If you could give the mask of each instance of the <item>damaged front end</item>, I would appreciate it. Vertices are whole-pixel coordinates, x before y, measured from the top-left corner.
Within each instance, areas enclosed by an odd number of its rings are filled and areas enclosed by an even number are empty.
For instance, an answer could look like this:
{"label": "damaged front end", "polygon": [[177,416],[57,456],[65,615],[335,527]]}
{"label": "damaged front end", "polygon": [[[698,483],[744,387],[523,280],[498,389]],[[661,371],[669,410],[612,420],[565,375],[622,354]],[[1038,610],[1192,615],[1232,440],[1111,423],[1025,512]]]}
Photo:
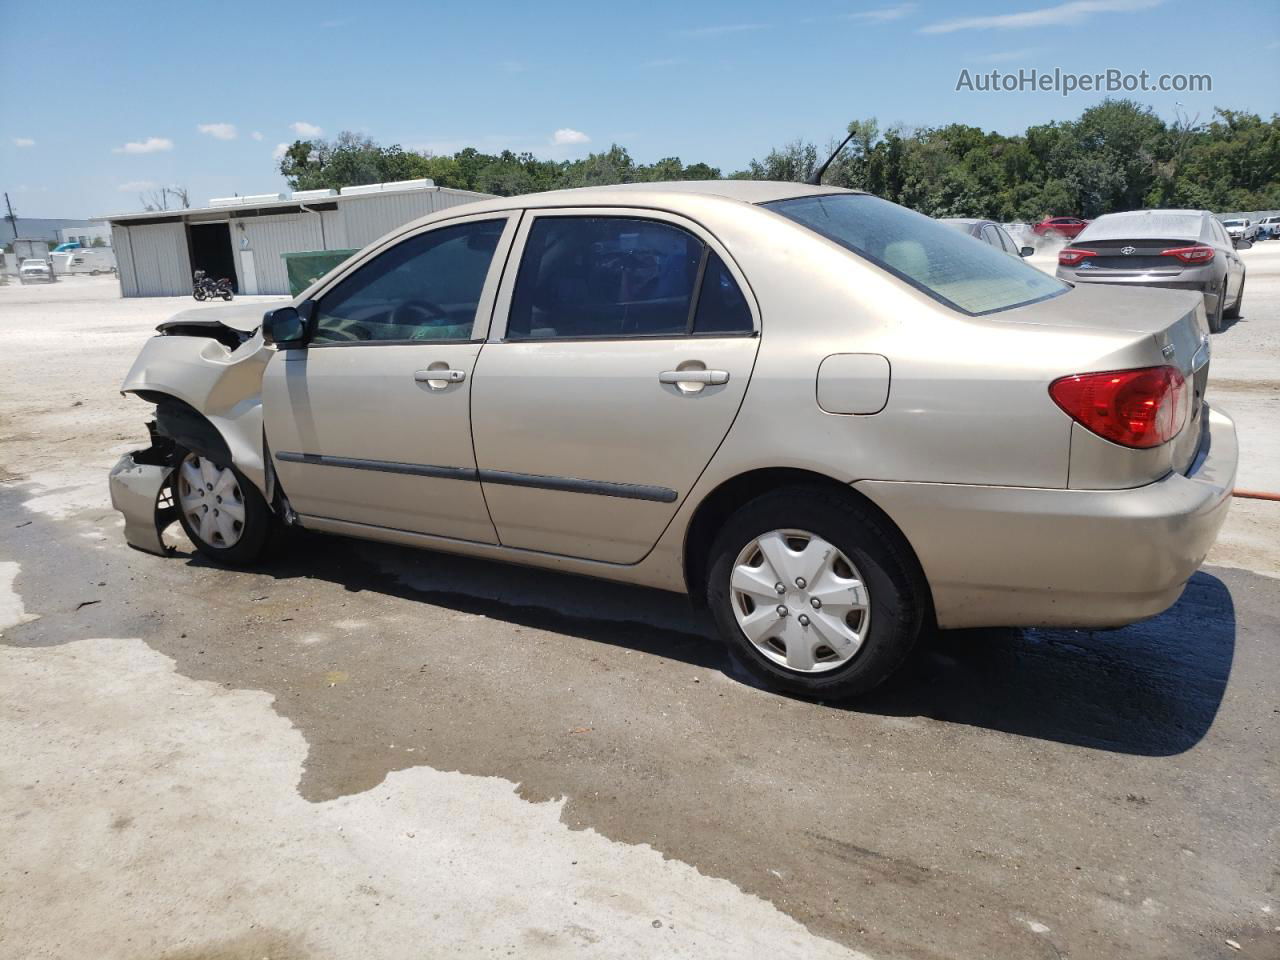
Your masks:
{"label": "damaged front end", "polygon": [[155,419],[147,424],[152,445],[125,455],[110,472],[109,481],[113,506],[125,516],[125,540],[136,549],[163,556],[172,552],[163,539],[164,530],[179,517],[168,483],[183,449],[225,466],[234,466],[271,502],[269,471],[264,453],[261,395],[261,377],[271,353],[258,333],[263,307],[261,303],[184,311],[158,327],[158,335],[147,341],[120,389],[156,405]]}
{"label": "damaged front end", "polygon": [[169,479],[174,467],[174,442],[158,434],[154,420],[147,425],[151,440],[150,447],[125,454],[109,473],[110,494],[113,507],[122,513],[125,523],[124,532],[127,543],[136,549],[162,556],[168,556],[173,550],[163,542],[163,531],[177,519],[177,508],[173,500]]}

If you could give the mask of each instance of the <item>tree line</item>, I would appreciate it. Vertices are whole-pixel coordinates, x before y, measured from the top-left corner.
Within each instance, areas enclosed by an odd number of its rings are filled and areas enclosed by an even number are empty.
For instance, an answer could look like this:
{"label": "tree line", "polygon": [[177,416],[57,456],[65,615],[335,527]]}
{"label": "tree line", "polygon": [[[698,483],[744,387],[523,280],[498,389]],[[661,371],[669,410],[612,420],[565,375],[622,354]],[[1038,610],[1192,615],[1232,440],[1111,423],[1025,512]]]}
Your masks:
{"label": "tree line", "polygon": [[[879,127],[875,119],[856,120],[847,127],[854,138],[826,172],[823,183],[865,190],[931,216],[969,216],[1004,221],[1034,221],[1053,214],[1095,217],[1109,212],[1148,207],[1183,207],[1221,211],[1280,209],[1280,115],[1264,121],[1259,115],[1219,107],[1208,122],[1182,116],[1168,123],[1146,106],[1131,100],[1104,100],[1074,120],[1031,126],[1022,134],[1009,136],[958,123],[935,127]],[[649,164],[638,163],[619,144],[577,160],[554,160],[508,151],[490,155],[469,147],[450,155],[412,151],[345,132],[333,140],[295,141],[281,158],[278,168],[295,191],[430,177],[437,185],[507,196],[545,190],[620,183],[715,179],[725,176],[718,167],[669,157]],[[803,181],[844,135],[820,148],[813,142],[796,141],[774,148],[728,178]]]}

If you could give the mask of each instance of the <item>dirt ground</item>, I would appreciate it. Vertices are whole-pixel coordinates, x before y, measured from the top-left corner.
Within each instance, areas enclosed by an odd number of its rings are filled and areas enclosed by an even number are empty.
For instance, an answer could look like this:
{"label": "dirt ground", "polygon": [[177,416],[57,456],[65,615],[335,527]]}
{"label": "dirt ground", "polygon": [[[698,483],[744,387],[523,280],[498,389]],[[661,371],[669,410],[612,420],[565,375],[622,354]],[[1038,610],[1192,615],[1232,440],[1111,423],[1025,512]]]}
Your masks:
{"label": "dirt ground", "polygon": [[[789,700],[750,687],[680,597],[482,562],[300,533],[274,563],[255,573],[214,569],[182,548],[169,560],[129,551],[107,498],[106,471],[121,452],[139,446],[150,407],[116,392],[145,335],[190,300],[121,300],[110,278],[72,278],[53,286],[0,288],[0,738],[0,956],[163,958],[510,956],[979,958],[1280,957],[1277,740],[1280,698],[1280,503],[1237,500],[1211,560],[1168,614],[1118,632],[974,631],[940,636],[888,687],[850,710]],[[1242,486],[1280,492],[1280,242],[1245,252],[1249,277],[1243,318],[1214,338],[1210,400],[1238,418]]]}

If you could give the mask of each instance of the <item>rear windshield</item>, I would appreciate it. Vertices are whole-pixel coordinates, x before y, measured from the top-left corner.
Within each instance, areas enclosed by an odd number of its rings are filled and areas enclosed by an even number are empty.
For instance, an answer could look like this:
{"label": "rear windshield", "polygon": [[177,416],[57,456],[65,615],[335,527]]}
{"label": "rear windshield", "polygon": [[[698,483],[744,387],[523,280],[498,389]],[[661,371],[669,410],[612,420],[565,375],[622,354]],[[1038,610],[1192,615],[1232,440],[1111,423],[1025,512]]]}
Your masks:
{"label": "rear windshield", "polygon": [[854,252],[944,304],[969,315],[983,315],[1050,298],[1070,289],[1066,284],[990,246],[927,217],[874,196],[855,194],[833,194],[790,199],[763,204],[768,208]]}
{"label": "rear windshield", "polygon": [[1202,215],[1169,212],[1156,210],[1124,213],[1104,216],[1095,221],[1077,236],[1076,243],[1103,240],[1130,240],[1148,238],[1155,239],[1174,238],[1199,239],[1204,228],[1204,219]]}

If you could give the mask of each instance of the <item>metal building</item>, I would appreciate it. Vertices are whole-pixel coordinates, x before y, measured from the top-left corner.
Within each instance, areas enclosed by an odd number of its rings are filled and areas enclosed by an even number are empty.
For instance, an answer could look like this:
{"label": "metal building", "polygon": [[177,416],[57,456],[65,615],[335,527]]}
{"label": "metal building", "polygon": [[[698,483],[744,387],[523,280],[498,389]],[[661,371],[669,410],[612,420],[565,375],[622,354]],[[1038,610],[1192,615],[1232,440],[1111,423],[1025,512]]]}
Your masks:
{"label": "metal building", "polygon": [[307,251],[358,249],[401,225],[441,209],[489,197],[482,193],[437,187],[429,179],[343,188],[215,199],[207,207],[105,216],[94,219],[109,223],[124,297],[190,295],[194,270],[203,269],[213,277],[232,277],[237,291],[243,294],[288,294],[289,287],[283,254]]}

